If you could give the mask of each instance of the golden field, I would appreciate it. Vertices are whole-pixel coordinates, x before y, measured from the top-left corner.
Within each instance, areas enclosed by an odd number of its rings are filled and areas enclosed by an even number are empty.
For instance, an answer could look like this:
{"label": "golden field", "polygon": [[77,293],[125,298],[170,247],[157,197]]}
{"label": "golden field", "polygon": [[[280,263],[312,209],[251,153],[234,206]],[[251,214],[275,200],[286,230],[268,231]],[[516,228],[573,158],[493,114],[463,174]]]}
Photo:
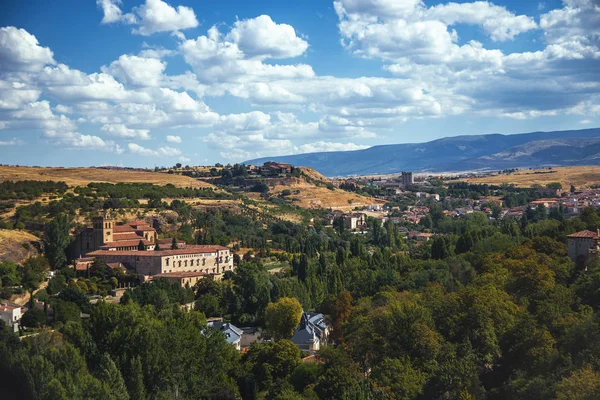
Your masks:
{"label": "golden field", "polygon": [[39,238],[23,230],[10,230],[0,229],[0,262],[9,261],[17,263],[21,263],[29,257],[39,255],[35,247],[30,242],[40,242]]}
{"label": "golden field", "polygon": [[195,188],[206,187],[210,187],[213,185],[188,177],[175,174],[127,170],[111,170],[99,168],[53,168],[0,166],[0,181],[12,180],[63,181],[71,186],[84,186],[91,182],[121,183],[149,183],[159,185],[173,184],[178,187],[191,187]]}
{"label": "golden field", "polygon": [[593,185],[600,185],[600,166],[580,166],[576,167],[566,167],[554,168],[551,170],[546,169],[532,170],[521,170],[509,175],[496,175],[467,179],[468,183],[477,183],[498,185],[503,183],[510,184],[514,184],[520,187],[529,187],[535,184],[544,185],[554,182],[560,182],[564,189],[568,189],[572,184],[577,188],[584,188]]}

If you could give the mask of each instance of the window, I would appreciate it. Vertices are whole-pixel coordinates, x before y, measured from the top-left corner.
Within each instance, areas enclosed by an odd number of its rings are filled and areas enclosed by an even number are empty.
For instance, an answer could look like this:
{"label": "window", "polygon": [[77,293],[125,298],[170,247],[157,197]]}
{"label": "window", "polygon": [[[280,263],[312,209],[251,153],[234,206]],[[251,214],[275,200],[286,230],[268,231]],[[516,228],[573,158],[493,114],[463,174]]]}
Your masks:
{"label": "window", "polygon": [[169,266],[169,258],[167,258],[166,261],[166,266]]}

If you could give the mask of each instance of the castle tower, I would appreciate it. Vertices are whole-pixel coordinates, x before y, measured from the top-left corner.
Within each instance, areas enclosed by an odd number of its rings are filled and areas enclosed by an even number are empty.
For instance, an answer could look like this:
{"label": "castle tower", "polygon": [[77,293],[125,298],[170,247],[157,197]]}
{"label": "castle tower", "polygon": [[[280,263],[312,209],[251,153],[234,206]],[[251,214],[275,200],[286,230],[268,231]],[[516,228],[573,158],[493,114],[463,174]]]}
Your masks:
{"label": "castle tower", "polygon": [[96,217],[93,219],[94,239],[94,246],[96,250],[105,243],[113,241],[113,236],[114,220],[107,211],[103,216]]}

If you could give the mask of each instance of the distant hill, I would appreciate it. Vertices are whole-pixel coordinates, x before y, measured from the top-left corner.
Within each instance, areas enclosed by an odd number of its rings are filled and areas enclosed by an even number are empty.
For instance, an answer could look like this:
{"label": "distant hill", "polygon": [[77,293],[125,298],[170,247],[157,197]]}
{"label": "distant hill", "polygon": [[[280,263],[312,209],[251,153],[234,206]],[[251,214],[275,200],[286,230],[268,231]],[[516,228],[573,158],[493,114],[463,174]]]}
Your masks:
{"label": "distant hill", "polygon": [[286,162],[295,165],[311,167],[327,176],[340,176],[395,173],[403,170],[421,172],[446,172],[476,170],[490,170],[553,166],[600,165],[600,128],[593,129],[530,133],[507,135],[498,134],[478,135],[466,135],[439,139],[425,143],[409,144],[382,145],[356,151],[326,152],[262,158],[246,161],[246,164],[260,164],[266,161]]}

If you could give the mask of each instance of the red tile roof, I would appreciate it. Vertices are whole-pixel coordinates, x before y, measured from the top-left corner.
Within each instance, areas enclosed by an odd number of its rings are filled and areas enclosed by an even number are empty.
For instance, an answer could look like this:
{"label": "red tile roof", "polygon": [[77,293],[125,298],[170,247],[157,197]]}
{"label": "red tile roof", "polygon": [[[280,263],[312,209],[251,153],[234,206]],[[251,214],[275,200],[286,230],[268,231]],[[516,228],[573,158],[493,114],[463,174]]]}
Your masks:
{"label": "red tile roof", "polygon": [[150,251],[120,251],[98,250],[86,254],[91,257],[98,256],[138,256],[142,257],[165,256],[182,255],[193,254],[216,253],[217,251],[230,250],[226,247],[220,246],[199,246],[201,245],[191,248],[172,250]]}
{"label": "red tile roof", "polygon": [[111,242],[107,242],[100,247],[125,247],[138,246],[141,240],[145,245],[150,245],[154,243],[149,241],[148,241],[140,237],[136,238],[138,239],[130,240],[122,240]]}
{"label": "red tile roof", "polygon": [[588,231],[590,230],[584,230],[584,231],[573,233],[575,234],[568,235],[568,238],[599,238],[599,236],[598,232]]}

